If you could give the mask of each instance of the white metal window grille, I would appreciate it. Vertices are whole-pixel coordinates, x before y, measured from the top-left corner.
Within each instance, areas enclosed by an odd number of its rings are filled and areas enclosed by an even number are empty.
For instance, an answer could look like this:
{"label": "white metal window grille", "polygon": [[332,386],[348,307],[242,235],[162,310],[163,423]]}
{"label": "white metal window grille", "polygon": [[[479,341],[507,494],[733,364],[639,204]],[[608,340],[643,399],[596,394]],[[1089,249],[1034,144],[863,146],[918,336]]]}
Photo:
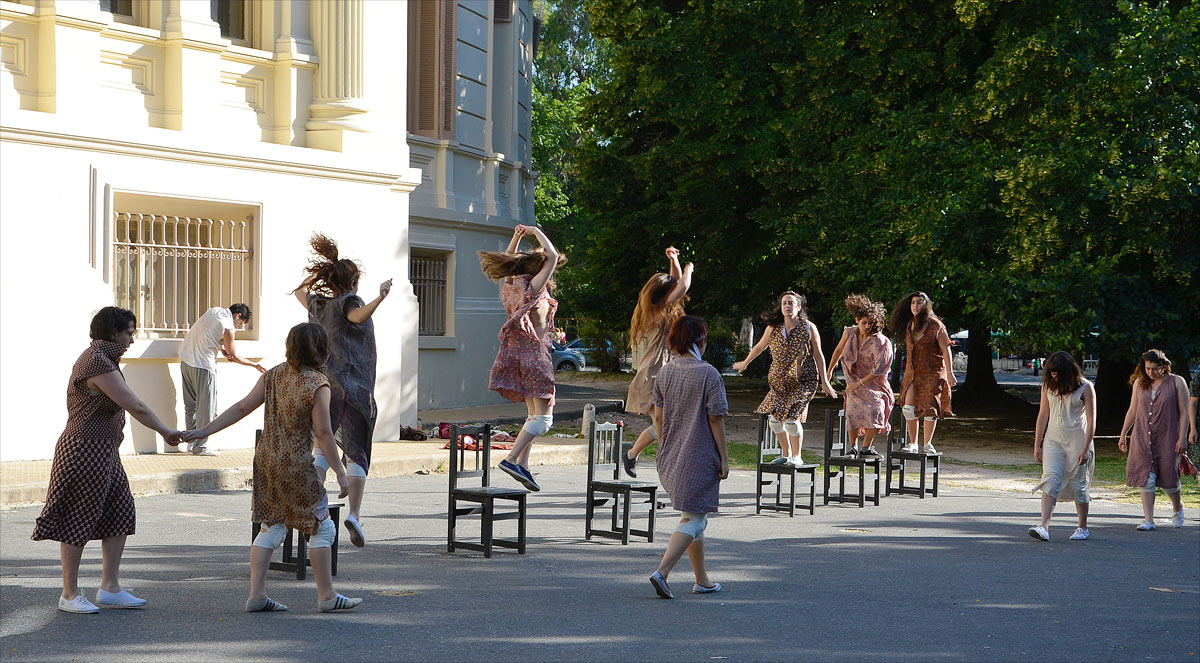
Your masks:
{"label": "white metal window grille", "polygon": [[164,338],[181,337],[208,308],[241,302],[250,303],[254,292],[254,280],[251,219],[233,220],[119,212],[115,216],[113,251],[115,305],[132,310],[138,317],[139,336]]}
{"label": "white metal window grille", "polygon": [[410,278],[419,304],[419,335],[442,336],[446,331],[447,263],[446,257],[425,257],[413,256],[410,262]]}

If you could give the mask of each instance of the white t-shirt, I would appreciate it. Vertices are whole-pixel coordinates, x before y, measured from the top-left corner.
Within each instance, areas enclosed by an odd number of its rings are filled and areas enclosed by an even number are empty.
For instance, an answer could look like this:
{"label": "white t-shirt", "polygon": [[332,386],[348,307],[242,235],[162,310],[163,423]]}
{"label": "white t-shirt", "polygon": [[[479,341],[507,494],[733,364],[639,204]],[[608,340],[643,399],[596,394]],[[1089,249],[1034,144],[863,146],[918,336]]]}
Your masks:
{"label": "white t-shirt", "polygon": [[182,362],[196,368],[204,369],[215,373],[217,369],[217,354],[222,342],[225,330],[235,330],[233,316],[229,309],[215,306],[202,315],[190,328],[179,351],[179,356]]}

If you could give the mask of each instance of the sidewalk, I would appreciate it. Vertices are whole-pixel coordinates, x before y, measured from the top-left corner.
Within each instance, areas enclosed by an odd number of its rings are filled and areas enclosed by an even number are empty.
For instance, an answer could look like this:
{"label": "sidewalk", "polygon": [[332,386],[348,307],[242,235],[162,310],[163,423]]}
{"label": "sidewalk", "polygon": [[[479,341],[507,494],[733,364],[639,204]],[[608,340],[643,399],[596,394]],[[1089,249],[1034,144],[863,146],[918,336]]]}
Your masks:
{"label": "sidewalk", "polygon": [[[217,490],[244,490],[251,486],[254,449],[225,449],[217,457],[199,457],[181,453],[121,456],[134,496],[177,492],[190,493]],[[423,469],[434,471],[448,461],[448,452],[442,449],[447,440],[431,439],[427,441],[398,441],[376,442],[372,445],[371,479],[415,473]],[[51,460],[11,461],[0,463],[0,508],[10,508],[44,501],[51,469]],[[440,422],[471,423],[489,423],[503,426],[514,434],[527,416],[524,403],[503,403],[477,407],[422,411],[417,414],[425,429]],[[579,419],[587,403],[594,404],[598,412],[623,411],[624,403],[621,394],[586,386],[560,385],[555,417],[560,420]],[[586,462],[586,440],[547,437],[537,439],[529,461],[534,465],[580,464]],[[503,452],[493,452],[494,464],[504,457]]]}

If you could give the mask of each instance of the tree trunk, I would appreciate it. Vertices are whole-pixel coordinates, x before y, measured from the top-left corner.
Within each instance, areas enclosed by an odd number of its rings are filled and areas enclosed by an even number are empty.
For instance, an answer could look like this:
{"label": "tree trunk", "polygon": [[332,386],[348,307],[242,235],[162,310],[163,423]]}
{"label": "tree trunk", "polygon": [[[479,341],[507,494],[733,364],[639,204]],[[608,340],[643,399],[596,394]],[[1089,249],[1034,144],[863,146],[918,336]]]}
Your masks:
{"label": "tree trunk", "polygon": [[987,325],[972,321],[969,326],[969,338],[967,348],[967,373],[965,381],[958,389],[954,397],[956,402],[966,405],[980,406],[997,404],[1006,401],[1021,401],[1003,390],[995,379],[990,341],[990,330]]}
{"label": "tree trunk", "polygon": [[1095,386],[1097,397],[1097,435],[1117,435],[1128,407],[1131,389],[1127,379],[1137,363],[1137,357],[1123,354],[1107,354],[1101,353],[1098,368]]}

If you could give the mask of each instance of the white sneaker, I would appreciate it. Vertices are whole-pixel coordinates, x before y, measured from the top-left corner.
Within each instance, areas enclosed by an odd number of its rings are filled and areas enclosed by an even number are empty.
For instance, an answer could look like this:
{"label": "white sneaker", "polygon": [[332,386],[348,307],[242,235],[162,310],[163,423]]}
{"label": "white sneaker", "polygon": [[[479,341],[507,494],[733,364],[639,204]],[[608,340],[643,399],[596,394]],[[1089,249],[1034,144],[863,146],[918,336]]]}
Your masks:
{"label": "white sneaker", "polygon": [[94,614],[99,612],[99,608],[93,604],[81,593],[74,598],[68,601],[60,596],[58,603],[58,610],[70,613],[85,614]]}
{"label": "white sneaker", "polygon": [[135,596],[125,590],[115,593],[108,592],[100,588],[97,592],[97,602],[101,605],[119,608],[124,608],[133,609],[142,608],[147,604],[147,600]]}
{"label": "white sneaker", "polygon": [[1135,528],[1140,531],[1150,531],[1156,529],[1155,525],[1153,521],[1146,521],[1139,525]]}
{"label": "white sneaker", "polygon": [[1172,520],[1174,528],[1181,528],[1184,524],[1184,516],[1182,508],[1178,511],[1174,512],[1173,521]]}
{"label": "white sneaker", "polygon": [[789,463],[795,466],[799,466],[804,464],[803,457],[802,459],[802,454],[799,453],[789,459]]}
{"label": "white sneaker", "polygon": [[915,443],[910,443],[902,446],[902,452],[907,453],[918,453],[918,445]]}
{"label": "white sneaker", "polygon": [[1083,528],[1076,528],[1075,532],[1070,536],[1070,540],[1084,540],[1088,539],[1090,535],[1090,530]]}
{"label": "white sneaker", "polygon": [[934,454],[938,453],[933,444],[931,443],[927,443],[924,445],[923,452],[926,454]]}
{"label": "white sneaker", "polygon": [[208,457],[214,457],[220,455],[220,451],[208,448],[197,451],[191,452],[193,456]]}
{"label": "white sneaker", "polygon": [[1049,541],[1050,538],[1047,529],[1039,525],[1028,528],[1028,532],[1029,536],[1042,541]]}

